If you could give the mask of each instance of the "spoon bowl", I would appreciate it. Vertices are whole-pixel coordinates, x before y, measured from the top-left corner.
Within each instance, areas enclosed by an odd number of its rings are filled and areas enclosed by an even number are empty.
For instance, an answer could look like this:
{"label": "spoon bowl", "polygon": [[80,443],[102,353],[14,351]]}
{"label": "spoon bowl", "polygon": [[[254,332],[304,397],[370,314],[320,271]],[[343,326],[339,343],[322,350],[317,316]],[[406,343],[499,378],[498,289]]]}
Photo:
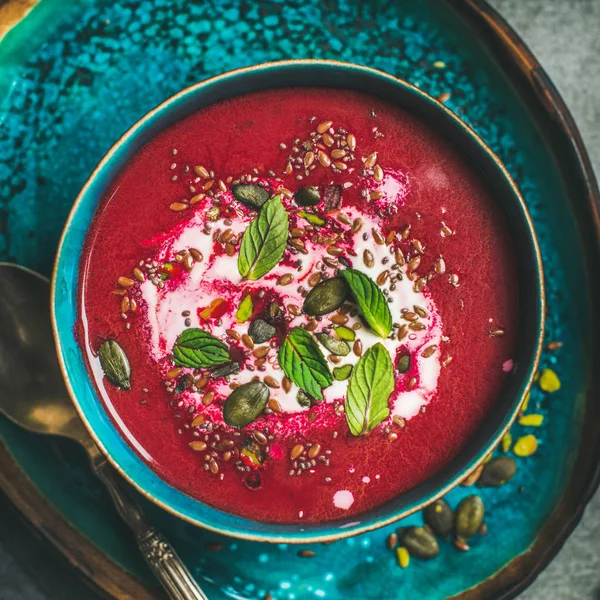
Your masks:
{"label": "spoon bowl", "polygon": [[53,341],[49,309],[49,281],[42,276],[21,266],[4,263],[0,263],[0,370],[0,395],[2,399],[0,410],[3,414],[18,425],[34,433],[60,435],[82,443],[89,437],[67,393],[62,379]]}

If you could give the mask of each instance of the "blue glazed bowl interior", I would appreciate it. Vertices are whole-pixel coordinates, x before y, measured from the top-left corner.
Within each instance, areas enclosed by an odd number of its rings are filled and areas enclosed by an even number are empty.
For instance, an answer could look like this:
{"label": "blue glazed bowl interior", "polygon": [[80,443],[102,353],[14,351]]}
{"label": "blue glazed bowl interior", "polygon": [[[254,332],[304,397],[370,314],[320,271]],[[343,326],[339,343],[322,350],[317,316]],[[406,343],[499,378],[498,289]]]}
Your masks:
{"label": "blue glazed bowl interior", "polygon": [[[225,534],[263,541],[284,542],[319,541],[344,537],[385,525],[418,510],[456,485],[494,448],[516,415],[536,369],[543,329],[543,282],[538,247],[526,208],[509,176],[496,158],[476,135],[445,107],[411,85],[372,69],[326,61],[291,61],[260,66],[233,72],[190,87],[165,102],[132,127],[115,145],[95,170],[78,197],[64,229],[55,264],[52,297],[52,316],[58,354],[66,382],[74,402],[88,428],[111,461],[139,491],[164,508],[191,522]],[[521,336],[516,362],[519,367],[510,376],[495,406],[480,429],[458,456],[426,482],[379,507],[349,519],[305,526],[262,523],[228,514],[195,500],[161,480],[122,438],[105,411],[89,376],[74,331],[78,314],[77,295],[80,259],[86,235],[96,209],[108,186],[140,148],[160,131],[205,106],[233,96],[265,89],[290,86],[316,86],[353,89],[381,97],[419,115],[446,137],[451,138],[455,147],[466,155],[473,167],[477,169],[506,214],[512,238],[520,259],[519,273],[521,322]]]}

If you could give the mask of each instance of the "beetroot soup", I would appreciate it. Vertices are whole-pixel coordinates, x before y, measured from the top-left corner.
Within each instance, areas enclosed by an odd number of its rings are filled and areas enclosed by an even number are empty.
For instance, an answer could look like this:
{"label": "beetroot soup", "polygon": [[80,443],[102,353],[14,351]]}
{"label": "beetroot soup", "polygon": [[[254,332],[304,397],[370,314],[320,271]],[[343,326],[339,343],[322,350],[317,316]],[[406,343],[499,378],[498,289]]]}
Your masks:
{"label": "beetroot soup", "polygon": [[296,88],[255,93],[212,105],[164,130],[134,156],[105,194],[88,235],[81,267],[79,337],[92,376],[106,408],[123,437],[164,480],[201,501],[230,513],[273,523],[320,522],[342,518],[375,507],[424,481],[456,456],[492,408],[513,365],[518,315],[515,261],[503,214],[463,156],[419,118],[380,100],[350,91]]}

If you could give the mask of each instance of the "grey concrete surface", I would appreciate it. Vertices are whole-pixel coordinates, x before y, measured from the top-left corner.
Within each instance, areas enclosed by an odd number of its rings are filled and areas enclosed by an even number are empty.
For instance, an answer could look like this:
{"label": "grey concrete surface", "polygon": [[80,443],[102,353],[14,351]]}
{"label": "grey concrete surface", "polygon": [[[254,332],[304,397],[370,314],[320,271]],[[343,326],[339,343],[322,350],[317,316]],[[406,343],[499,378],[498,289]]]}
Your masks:
{"label": "grey concrete surface", "polygon": [[[600,0],[491,0],[491,2],[522,36],[544,66],[566,100],[582,133],[597,173],[600,167]],[[0,500],[0,600],[92,600],[97,597],[84,586],[49,548],[36,542],[35,538],[16,518],[5,502]],[[522,600],[600,600],[600,495],[596,495],[588,507],[582,522],[556,558],[531,587],[521,596]]]}

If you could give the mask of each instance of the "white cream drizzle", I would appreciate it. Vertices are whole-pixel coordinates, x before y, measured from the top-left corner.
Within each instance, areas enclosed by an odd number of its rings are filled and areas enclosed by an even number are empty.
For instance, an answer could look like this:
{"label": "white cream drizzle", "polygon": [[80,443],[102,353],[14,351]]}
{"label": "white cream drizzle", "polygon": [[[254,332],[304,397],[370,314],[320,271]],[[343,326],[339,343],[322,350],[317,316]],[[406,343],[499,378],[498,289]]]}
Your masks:
{"label": "white cream drizzle", "polygon": [[[224,340],[227,336],[226,329],[232,329],[240,335],[247,333],[251,321],[241,324],[235,320],[235,309],[224,314],[219,326],[214,319],[208,322],[199,319],[196,308],[208,306],[213,300],[224,298],[234,307],[238,306],[243,296],[250,291],[275,285],[276,279],[289,272],[295,279],[290,285],[276,287],[277,292],[283,297],[285,306],[292,304],[301,307],[305,298],[298,291],[298,285],[307,288],[306,280],[315,270],[325,253],[325,248],[306,239],[307,255],[297,255],[303,262],[299,269],[280,264],[259,281],[243,281],[237,269],[237,253],[233,256],[212,256],[213,237],[202,232],[206,221],[204,211],[198,209],[185,225],[177,227],[172,237],[167,237],[160,247],[156,260],[163,262],[172,260],[176,252],[195,247],[205,258],[173,285],[169,280],[162,290],[148,281],[141,285],[143,303],[142,316],[146,317],[150,336],[150,352],[156,361],[164,365],[166,355],[170,353],[179,335],[185,328],[182,311],[190,311],[191,327],[199,327]],[[414,305],[422,306],[428,316],[419,320],[427,327],[420,331],[412,331],[401,341],[389,338],[384,341],[365,326],[356,332],[365,350],[377,342],[384,343],[395,365],[397,352],[402,346],[410,352],[412,361],[417,360],[417,385],[409,391],[399,392],[392,403],[390,418],[397,415],[407,420],[416,415],[435,395],[440,370],[439,349],[442,339],[442,322],[433,300],[427,291],[416,293],[402,266],[403,279],[396,282],[394,291],[390,290],[389,280],[383,287],[388,288],[393,322],[407,323],[401,319],[401,308],[412,310]],[[352,259],[353,266],[375,279],[385,268],[389,268],[394,262],[388,246],[375,244],[370,234],[367,241],[363,240],[363,232],[368,232],[379,224],[366,214],[353,207],[344,207],[344,211],[352,220],[360,217],[364,222],[363,229],[353,236],[353,248],[358,256]],[[256,375],[272,377],[280,383],[284,375],[277,361],[277,348],[270,351],[265,364],[266,370],[262,372],[243,370],[234,379],[241,384],[248,382]],[[294,384],[287,394],[282,388],[271,391],[271,397],[278,401],[284,413],[299,413],[308,409],[301,407],[296,400],[298,387]],[[344,402],[348,381],[336,381],[323,391],[325,402]],[[242,233],[248,225],[248,218],[238,218],[228,226],[236,234]],[[184,395],[184,402],[202,407],[200,402],[201,394],[188,391]],[[226,381],[220,379],[214,388],[216,393],[225,397],[231,392]],[[363,264],[362,256],[365,248],[372,252],[376,264],[369,269]],[[439,348],[429,359],[422,356],[423,348],[433,344]],[[359,358],[351,351],[339,364],[356,364]],[[290,327],[305,324],[308,319],[302,315],[290,321]],[[333,324],[325,316],[316,331]],[[357,322],[357,318],[349,318],[348,327]],[[385,257],[389,258],[387,264],[381,264]],[[328,269],[329,276],[333,274],[333,269]],[[220,418],[216,412],[212,417]]]}

